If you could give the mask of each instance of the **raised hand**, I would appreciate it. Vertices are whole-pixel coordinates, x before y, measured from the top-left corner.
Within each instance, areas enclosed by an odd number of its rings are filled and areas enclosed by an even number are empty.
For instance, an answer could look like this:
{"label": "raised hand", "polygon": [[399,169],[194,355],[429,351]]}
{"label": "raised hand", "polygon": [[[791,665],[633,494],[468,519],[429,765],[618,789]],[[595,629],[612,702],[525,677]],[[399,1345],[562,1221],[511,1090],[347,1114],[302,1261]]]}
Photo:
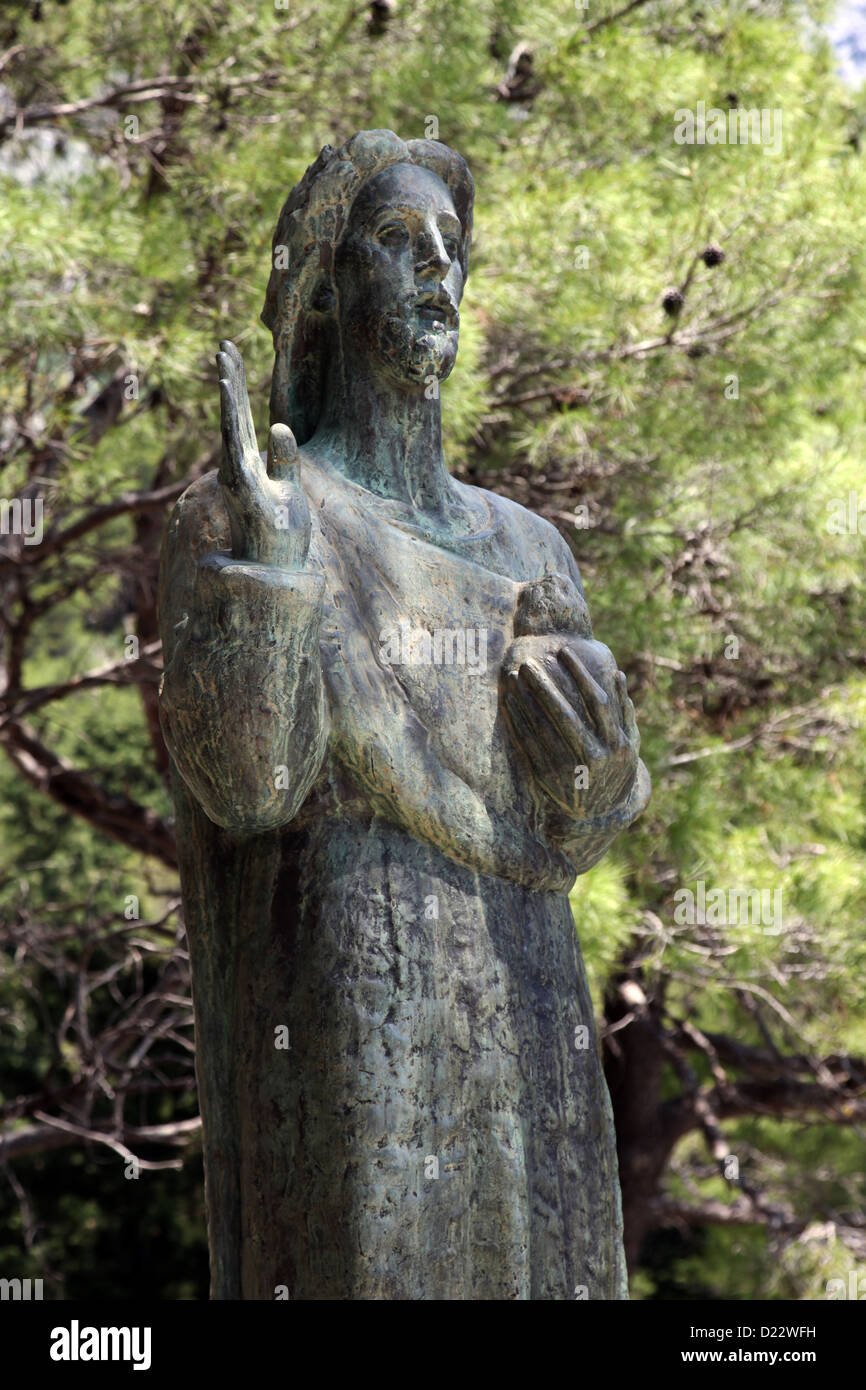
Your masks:
{"label": "raised hand", "polygon": [[222,451],[219,480],[230,520],[233,558],[289,569],[301,569],[305,564],[311,537],[311,517],[301,485],[297,444],[290,428],[282,423],[270,428],[266,465],[258,450],[242,358],[234,344],[225,339],[216,358],[220,375]]}
{"label": "raised hand", "polygon": [[572,818],[598,816],[625,804],[632,789],[639,764],[639,738],[632,703],[626,692],[626,680],[608,649],[600,643],[574,635],[558,633],[518,638],[508,653],[502,672],[504,706],[514,734],[529,760],[536,783],[558,808]]}

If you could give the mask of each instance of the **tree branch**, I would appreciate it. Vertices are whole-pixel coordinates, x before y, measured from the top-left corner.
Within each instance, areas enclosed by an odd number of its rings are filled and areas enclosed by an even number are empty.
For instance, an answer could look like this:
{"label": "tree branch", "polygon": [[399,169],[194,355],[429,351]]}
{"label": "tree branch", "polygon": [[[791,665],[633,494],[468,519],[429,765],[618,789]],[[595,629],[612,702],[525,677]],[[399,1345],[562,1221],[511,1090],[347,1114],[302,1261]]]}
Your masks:
{"label": "tree branch", "polygon": [[[162,99],[170,95],[174,101],[196,104],[206,103],[209,98],[207,92],[195,92],[195,88],[203,86],[206,80],[214,81],[213,73],[208,79],[192,76],[165,76],[146,78],[123,84],[99,95],[66,102],[19,108],[0,119],[0,134],[13,127],[17,128],[79,115],[94,109],[133,105]],[[279,68],[248,76],[215,79],[221,89],[232,88],[254,87],[260,83],[271,84],[283,73]]]}
{"label": "tree branch", "polygon": [[88,1142],[106,1144],[128,1160],[134,1160],[141,1169],[178,1168],[182,1166],[180,1161],[153,1162],[140,1159],[127,1145],[146,1143],[182,1145],[201,1130],[201,1121],[199,1117],[158,1125],[137,1127],[125,1126],[119,1131],[81,1126],[38,1112],[37,1117],[44,1123],[0,1136],[0,1164]]}
{"label": "tree branch", "polygon": [[19,568],[25,564],[39,564],[48,556],[61,550],[87,533],[119,515],[126,513],[161,509],[180,495],[192,481],[192,476],[150,492],[121,494],[111,502],[97,507],[63,530],[48,532],[39,546],[30,547],[15,557],[0,555],[0,568]]}
{"label": "tree branch", "polygon": [[624,6],[610,15],[601,17],[585,27],[585,35],[591,35],[603,27],[610,25],[625,17],[633,11],[646,5],[651,0],[631,0]]}
{"label": "tree branch", "polygon": [[69,811],[80,816],[102,832],[137,851],[154,856],[170,867],[177,868],[177,854],[173,831],[170,825],[154,812],[125,796],[108,792],[86,773],[76,769],[45,746],[30,728],[12,721],[0,731],[0,744],[19,773],[32,785]]}
{"label": "tree branch", "polygon": [[9,705],[8,712],[0,718],[0,731],[6,723],[21,721],[21,717],[50,702],[85,689],[108,685],[121,686],[140,683],[144,679],[157,683],[160,670],[149,658],[158,656],[161,650],[161,643],[156,641],[142,648],[138,660],[122,660],[65,681],[30,689],[0,703]]}

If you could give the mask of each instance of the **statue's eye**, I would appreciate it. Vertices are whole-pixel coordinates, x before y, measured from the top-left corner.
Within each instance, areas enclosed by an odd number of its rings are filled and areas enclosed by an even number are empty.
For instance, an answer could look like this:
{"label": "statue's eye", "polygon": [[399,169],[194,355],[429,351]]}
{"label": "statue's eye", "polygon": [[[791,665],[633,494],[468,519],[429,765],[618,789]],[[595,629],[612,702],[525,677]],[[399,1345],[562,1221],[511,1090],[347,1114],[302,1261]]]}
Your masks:
{"label": "statue's eye", "polygon": [[397,246],[401,245],[406,241],[408,234],[407,230],[403,224],[394,222],[386,224],[377,231],[378,238],[381,243],[387,246]]}
{"label": "statue's eye", "polygon": [[458,257],[460,248],[458,236],[452,234],[446,234],[443,238],[443,243],[450,258],[454,261]]}

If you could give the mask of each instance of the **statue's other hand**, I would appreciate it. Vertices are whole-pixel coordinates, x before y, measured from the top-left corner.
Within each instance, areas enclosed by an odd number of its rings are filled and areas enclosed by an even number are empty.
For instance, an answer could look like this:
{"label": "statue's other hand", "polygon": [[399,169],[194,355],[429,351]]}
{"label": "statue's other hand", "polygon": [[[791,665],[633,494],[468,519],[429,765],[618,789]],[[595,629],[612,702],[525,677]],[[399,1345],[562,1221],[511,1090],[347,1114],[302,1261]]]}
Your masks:
{"label": "statue's other hand", "polygon": [[217,360],[220,375],[222,451],[219,480],[230,521],[233,558],[290,569],[303,568],[309,548],[311,529],[309,508],[301,486],[297,444],[289,427],[279,423],[270,428],[266,464],[262,460],[257,445],[242,357],[233,343],[224,339]]}
{"label": "statue's other hand", "polygon": [[518,638],[509,650],[502,670],[503,704],[515,737],[527,756],[537,785],[570,817],[595,817],[624,804],[635,782],[640,742],[632,703],[626,692],[626,680],[609,650],[600,643],[572,635],[554,634]]}

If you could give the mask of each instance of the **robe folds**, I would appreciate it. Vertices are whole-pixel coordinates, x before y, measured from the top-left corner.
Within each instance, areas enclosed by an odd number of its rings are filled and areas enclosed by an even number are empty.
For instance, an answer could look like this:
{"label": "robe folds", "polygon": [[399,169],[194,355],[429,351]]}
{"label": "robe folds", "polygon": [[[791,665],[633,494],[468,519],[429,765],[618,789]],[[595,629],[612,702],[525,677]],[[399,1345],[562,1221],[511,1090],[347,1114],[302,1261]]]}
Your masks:
{"label": "robe folds", "polygon": [[312,517],[311,549],[302,572],[232,560],[227,519],[215,473],[193,485],[174,508],[163,550],[161,618],[166,667],[160,710],[172,762],[182,884],[192,965],[214,1299],[618,1299],[627,1297],[612,1117],[568,891],[647,802],[650,787],[642,764],[627,803],[606,817],[564,824],[540,795],[502,709],[500,677],[521,592],[547,575],[561,575],[584,613],[580,577],[567,546],[552,526],[516,504],[479,489],[463,489],[481,519],[475,533],[457,539],[428,532],[418,514],[373,494],[301,452],[301,479]]}

